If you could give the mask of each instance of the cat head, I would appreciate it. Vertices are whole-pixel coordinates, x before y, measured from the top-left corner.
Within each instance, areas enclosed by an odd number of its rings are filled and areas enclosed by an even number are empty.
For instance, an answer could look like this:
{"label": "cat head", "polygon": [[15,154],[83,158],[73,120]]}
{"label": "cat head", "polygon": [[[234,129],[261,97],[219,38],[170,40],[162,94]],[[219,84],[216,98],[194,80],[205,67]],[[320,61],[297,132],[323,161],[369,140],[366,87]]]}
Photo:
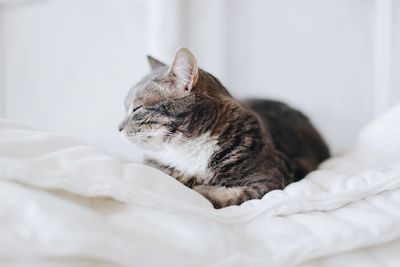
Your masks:
{"label": "cat head", "polygon": [[226,98],[230,98],[229,94],[216,78],[199,68],[195,57],[187,48],[181,48],[176,53],[171,65],[169,66],[149,56],[148,61],[153,70],[131,89],[125,101],[127,116],[118,129],[130,141],[148,148],[160,149],[166,143],[178,144],[211,131],[214,126],[216,115],[221,104]]}

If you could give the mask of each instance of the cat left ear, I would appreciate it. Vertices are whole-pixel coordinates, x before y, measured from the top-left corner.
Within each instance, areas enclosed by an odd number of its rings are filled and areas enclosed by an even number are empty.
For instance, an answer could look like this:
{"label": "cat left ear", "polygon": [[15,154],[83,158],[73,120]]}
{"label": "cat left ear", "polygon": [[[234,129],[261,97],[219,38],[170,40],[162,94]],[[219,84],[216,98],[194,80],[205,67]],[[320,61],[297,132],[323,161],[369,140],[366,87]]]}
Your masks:
{"label": "cat left ear", "polygon": [[195,86],[198,79],[199,72],[196,58],[194,56],[191,51],[186,48],[180,48],[176,53],[172,64],[170,70],[170,72],[174,78],[176,84],[178,88],[181,88],[189,91]]}
{"label": "cat left ear", "polygon": [[158,69],[158,68],[166,66],[167,65],[162,62],[149,55],[147,55],[147,59],[152,70]]}

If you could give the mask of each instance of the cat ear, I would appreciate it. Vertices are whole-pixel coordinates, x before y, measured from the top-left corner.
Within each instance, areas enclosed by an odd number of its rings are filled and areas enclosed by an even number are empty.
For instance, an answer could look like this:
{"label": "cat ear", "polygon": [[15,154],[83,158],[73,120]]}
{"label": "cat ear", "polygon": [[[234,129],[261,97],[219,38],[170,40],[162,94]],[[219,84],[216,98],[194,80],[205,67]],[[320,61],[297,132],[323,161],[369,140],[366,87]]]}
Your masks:
{"label": "cat ear", "polygon": [[173,62],[171,66],[170,71],[176,83],[177,87],[181,88],[185,90],[191,90],[195,85],[197,81],[199,72],[196,58],[194,56],[187,48],[180,48],[176,53]]}
{"label": "cat ear", "polygon": [[152,70],[158,69],[158,68],[166,66],[167,65],[162,62],[156,59],[149,55],[147,55],[147,59]]}

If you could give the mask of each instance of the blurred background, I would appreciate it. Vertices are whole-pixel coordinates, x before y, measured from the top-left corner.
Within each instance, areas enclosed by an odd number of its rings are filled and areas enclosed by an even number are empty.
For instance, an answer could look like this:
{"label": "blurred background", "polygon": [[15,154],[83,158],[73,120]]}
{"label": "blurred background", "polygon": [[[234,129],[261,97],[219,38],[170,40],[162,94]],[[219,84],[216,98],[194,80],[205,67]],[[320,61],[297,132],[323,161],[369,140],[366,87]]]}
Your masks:
{"label": "blurred background", "polygon": [[237,98],[256,97],[283,100],[305,112],[318,127],[336,154],[352,144],[358,131],[369,121],[400,101],[400,1],[390,0],[167,0],[0,0],[0,116],[26,123],[40,129],[75,136],[105,148],[114,155],[124,160],[138,160],[141,156],[139,150],[118,135],[117,127],[124,115],[123,100],[130,87],[149,71],[145,55],[150,54],[169,64],[177,47],[185,46],[193,51],[201,67],[216,75]]}

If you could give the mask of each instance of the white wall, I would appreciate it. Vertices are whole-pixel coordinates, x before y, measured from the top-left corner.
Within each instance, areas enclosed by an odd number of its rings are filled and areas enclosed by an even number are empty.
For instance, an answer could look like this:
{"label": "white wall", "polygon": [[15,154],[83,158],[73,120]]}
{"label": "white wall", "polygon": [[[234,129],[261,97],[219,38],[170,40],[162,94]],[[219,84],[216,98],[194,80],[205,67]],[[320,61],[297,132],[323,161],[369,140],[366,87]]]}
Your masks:
{"label": "white wall", "polygon": [[4,44],[5,46],[4,37],[4,11],[2,6],[0,4],[0,117],[5,117],[5,83],[4,79],[5,73],[5,64],[4,55],[5,51]]}
{"label": "white wall", "polygon": [[[27,122],[39,128],[78,136],[105,147],[111,152],[124,157],[138,158],[138,152],[117,134],[116,128],[123,115],[123,99],[130,86],[149,70],[144,56],[148,52],[168,62],[177,46],[186,45],[194,51],[201,66],[213,73],[224,82],[235,96],[242,97],[270,97],[284,100],[305,111],[322,131],[336,152],[350,145],[358,130],[373,117],[400,99],[398,74],[376,76],[383,69],[395,70],[399,65],[376,56],[378,51],[384,51],[385,42],[399,42],[397,34],[382,41],[376,23],[383,15],[377,15],[377,6],[381,0],[252,0],[189,0],[114,0],[48,0],[16,5],[6,5],[4,12],[5,76],[5,90],[6,96],[5,115],[9,118]],[[389,35],[399,28],[399,10],[397,2],[388,12],[393,12],[393,26],[389,31]],[[380,107],[377,113],[376,97],[382,95]],[[398,49],[389,52],[398,53]]]}
{"label": "white wall", "polygon": [[391,81],[390,87],[391,85],[391,93],[390,98],[393,103],[400,99],[400,1],[393,1],[393,26],[391,30],[392,34],[391,46],[392,52],[390,65],[391,73],[390,77]]}
{"label": "white wall", "polygon": [[131,151],[127,149],[125,141],[118,134],[117,127],[123,116],[123,99],[128,90],[147,70],[144,53],[145,49],[144,35],[146,18],[144,1],[120,0],[116,1],[78,0],[56,0],[52,1],[38,1],[31,4],[8,6],[5,15],[6,25],[5,34],[6,52],[5,56],[6,68],[6,117],[25,122],[41,129],[59,132],[84,138],[93,143],[105,146],[113,152],[131,155]]}

